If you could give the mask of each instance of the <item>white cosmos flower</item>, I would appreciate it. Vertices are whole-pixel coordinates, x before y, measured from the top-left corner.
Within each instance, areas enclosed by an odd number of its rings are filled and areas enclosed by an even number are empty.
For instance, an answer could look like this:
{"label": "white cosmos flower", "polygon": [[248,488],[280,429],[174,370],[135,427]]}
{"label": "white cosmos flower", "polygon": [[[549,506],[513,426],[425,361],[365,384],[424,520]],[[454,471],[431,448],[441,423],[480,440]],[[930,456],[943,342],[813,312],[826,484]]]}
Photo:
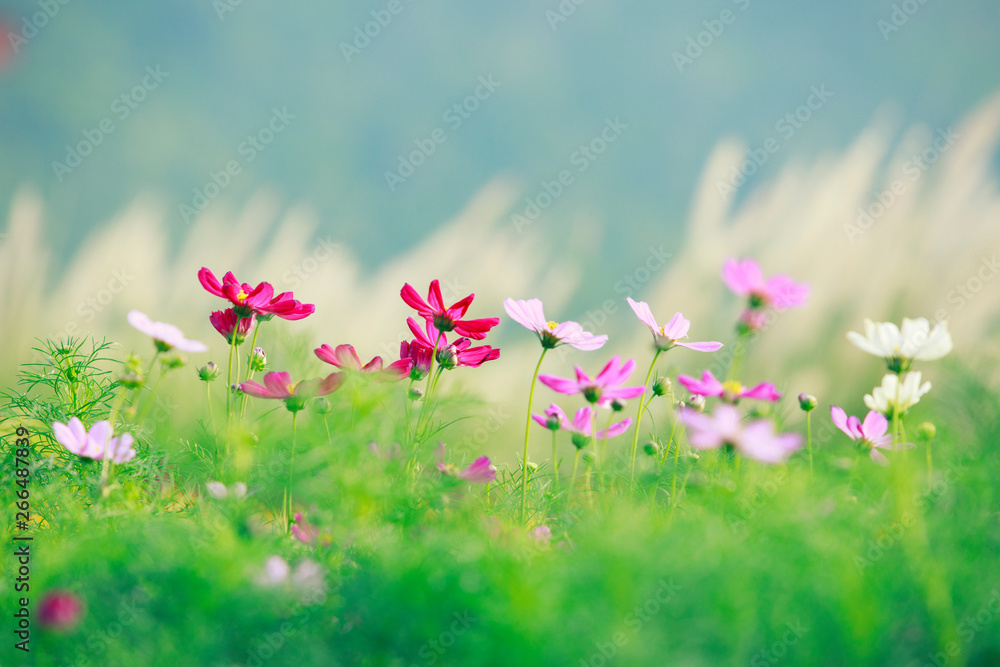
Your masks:
{"label": "white cosmos flower", "polygon": [[180,329],[167,323],[153,321],[145,314],[137,310],[133,310],[128,313],[127,319],[132,326],[153,338],[154,343],[159,351],[164,352],[176,348],[182,351],[191,353],[207,351],[207,346],[200,342],[186,339]]}
{"label": "white cosmos flower", "polygon": [[921,384],[921,372],[909,372],[902,379],[894,373],[888,373],[883,378],[881,386],[874,388],[871,394],[865,395],[864,402],[869,409],[878,411],[890,418],[895,410],[901,414],[918,402],[922,396],[930,390],[932,384],[928,381]]}
{"label": "white cosmos flower", "polygon": [[938,359],[946,355],[952,350],[953,344],[947,326],[947,322],[940,322],[932,330],[927,318],[910,319],[904,317],[901,329],[893,323],[885,322],[876,323],[868,319],[864,320],[865,336],[853,331],[847,333],[848,340],[863,351],[885,359],[890,370],[897,372],[907,371],[914,360],[928,361]]}

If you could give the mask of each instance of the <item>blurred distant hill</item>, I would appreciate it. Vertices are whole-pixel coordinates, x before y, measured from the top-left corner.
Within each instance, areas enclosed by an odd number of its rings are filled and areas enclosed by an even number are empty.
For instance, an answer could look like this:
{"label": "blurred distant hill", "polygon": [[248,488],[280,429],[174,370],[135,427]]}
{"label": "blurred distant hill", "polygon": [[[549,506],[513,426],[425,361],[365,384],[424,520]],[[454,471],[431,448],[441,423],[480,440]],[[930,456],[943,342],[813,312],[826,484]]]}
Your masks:
{"label": "blurred distant hill", "polygon": [[[613,224],[601,245],[608,259],[592,270],[602,280],[616,280],[616,262],[635,263],[651,243],[679,230],[705,159],[720,137],[738,135],[754,150],[773,137],[779,146],[737,192],[741,198],[764,176],[797,157],[812,159],[853,139],[887,103],[899,124],[919,122],[946,128],[1000,87],[1000,4],[990,1],[767,3],[750,0],[710,2],[574,2],[434,3],[425,0],[271,3],[231,0],[96,4],[74,1],[5,2],[0,17],[13,31],[6,42],[13,55],[0,74],[0,205],[6,210],[17,187],[27,184],[41,192],[57,252],[65,255],[94,227],[142,191],[157,192],[178,231],[186,226],[182,207],[202,203],[238,209],[262,186],[273,186],[286,202],[313,205],[332,236],[354,248],[366,266],[376,267],[385,256],[410,247],[459,210],[489,179],[506,174],[534,199],[566,169],[573,177],[538,218],[553,246],[581,220]],[[805,104],[818,85],[832,93],[789,137],[779,122]],[[579,150],[599,147],[602,130],[615,119],[623,129],[582,171]]]}

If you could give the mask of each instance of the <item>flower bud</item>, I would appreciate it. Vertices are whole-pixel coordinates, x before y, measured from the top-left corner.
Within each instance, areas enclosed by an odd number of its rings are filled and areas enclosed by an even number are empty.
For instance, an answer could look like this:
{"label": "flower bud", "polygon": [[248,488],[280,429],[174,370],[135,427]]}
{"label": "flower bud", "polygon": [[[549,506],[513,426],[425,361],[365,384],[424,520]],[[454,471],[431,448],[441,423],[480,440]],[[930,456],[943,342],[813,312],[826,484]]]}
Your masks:
{"label": "flower bud", "polygon": [[418,401],[422,399],[424,395],[423,391],[417,387],[410,387],[408,394],[409,398],[414,401]]}
{"label": "flower bud", "polygon": [[261,347],[255,347],[249,356],[248,362],[250,369],[254,372],[262,372],[265,368],[267,364],[266,354]]}
{"label": "flower bud", "polygon": [[809,412],[816,408],[817,404],[817,400],[814,396],[804,393],[798,394],[798,399],[801,409],[806,412]]}
{"label": "flower bud", "polygon": [[44,595],[40,602],[38,614],[41,625],[55,630],[64,631],[72,630],[79,622],[84,612],[84,608],[80,599],[72,593],[64,591],[53,591]]}
{"label": "flower bud", "polygon": [[437,359],[441,367],[447,370],[454,369],[457,365],[457,350],[454,345],[451,345],[437,353]]}
{"label": "flower bud", "polygon": [[527,469],[532,472],[534,472],[538,470],[538,464],[534,462],[528,461],[527,465]]}
{"label": "flower bud", "polygon": [[917,426],[917,433],[920,438],[924,440],[930,440],[936,437],[936,426],[931,422],[923,422]]}
{"label": "flower bud", "polygon": [[560,420],[558,416],[553,414],[554,415],[548,415],[546,419],[546,428],[553,431],[559,430],[561,426]]}
{"label": "flower bud", "polygon": [[687,401],[688,406],[695,409],[699,411],[703,411],[705,407],[706,403],[705,397],[701,395],[690,395]]}
{"label": "flower bud", "polygon": [[656,381],[652,386],[652,391],[655,396],[663,396],[671,391],[671,383],[668,377],[664,377],[656,380]]}
{"label": "flower bud", "polygon": [[611,404],[612,411],[618,412],[622,411],[626,407],[626,403],[619,399],[614,399]]}
{"label": "flower bud", "polygon": [[654,441],[649,441],[643,446],[643,450],[646,455],[651,456],[656,456],[660,452],[660,448],[658,444]]}
{"label": "flower bud", "polygon": [[581,454],[581,458],[587,466],[593,465],[596,461],[596,457],[592,451],[586,451]]}
{"label": "flower bud", "polygon": [[326,397],[321,396],[314,399],[312,406],[313,411],[323,415],[328,414],[332,411],[332,407],[329,401]]}
{"label": "flower bud", "polygon": [[186,362],[185,357],[180,354],[172,354],[161,357],[161,362],[165,370],[173,370],[182,367]]}
{"label": "flower bud", "polygon": [[136,389],[141,387],[144,383],[143,379],[140,373],[132,371],[127,371],[119,374],[118,378],[120,385],[130,389]]}
{"label": "flower bud", "polygon": [[220,373],[218,366],[214,362],[210,362],[197,369],[198,375],[201,380],[206,382],[210,382],[216,379]]}
{"label": "flower bud", "polygon": [[579,433],[573,433],[571,439],[573,444],[578,450],[582,450],[592,439]]}

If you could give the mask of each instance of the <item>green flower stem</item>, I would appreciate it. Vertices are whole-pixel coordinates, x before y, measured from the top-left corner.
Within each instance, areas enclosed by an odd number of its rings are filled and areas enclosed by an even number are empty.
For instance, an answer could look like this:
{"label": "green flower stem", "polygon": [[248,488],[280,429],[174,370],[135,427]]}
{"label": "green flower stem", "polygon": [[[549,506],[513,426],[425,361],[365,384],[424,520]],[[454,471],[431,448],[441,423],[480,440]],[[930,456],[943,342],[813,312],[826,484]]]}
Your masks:
{"label": "green flower stem", "polygon": [[296,447],[297,427],[297,411],[292,411],[292,443],[289,470],[289,475],[288,484],[286,488],[285,497],[284,523],[283,532],[290,532],[290,528],[293,480],[295,451]]}
{"label": "green flower stem", "polygon": [[567,509],[570,507],[576,484],[578,466],[580,454],[580,449],[575,447],[576,451],[575,452],[571,476],[569,491],[567,495]]}
{"label": "green flower stem", "polygon": [[522,468],[521,506],[520,511],[522,523],[526,521],[527,503],[528,471],[528,453],[531,419],[531,414],[535,387],[542,363],[549,348],[544,347],[535,368],[530,385],[527,411]]}
{"label": "green flower stem", "polygon": [[[253,355],[253,352],[256,348],[256,344],[258,333],[263,322],[257,321],[255,325],[250,348],[250,355]],[[249,396],[245,394],[242,397],[240,412],[241,420],[245,415]],[[253,366],[248,359],[246,381],[252,380],[254,373]]]}
{"label": "green flower stem", "polygon": [[810,476],[813,474],[813,460],[812,439],[811,416],[811,410],[806,412],[807,442],[807,447],[809,456]]}
{"label": "green flower stem", "polygon": [[559,465],[557,457],[557,446],[556,431],[552,430],[552,454],[553,476],[553,487],[554,493],[558,493],[559,473]]}
{"label": "green flower stem", "polygon": [[[630,481],[634,481],[635,464],[637,452],[637,444],[640,425],[644,411],[651,399],[645,401],[644,406],[645,392],[640,398],[635,427],[633,441],[631,445],[630,456]],[[649,390],[649,383],[658,358],[662,351],[657,349],[649,368],[645,381],[645,388]]]}

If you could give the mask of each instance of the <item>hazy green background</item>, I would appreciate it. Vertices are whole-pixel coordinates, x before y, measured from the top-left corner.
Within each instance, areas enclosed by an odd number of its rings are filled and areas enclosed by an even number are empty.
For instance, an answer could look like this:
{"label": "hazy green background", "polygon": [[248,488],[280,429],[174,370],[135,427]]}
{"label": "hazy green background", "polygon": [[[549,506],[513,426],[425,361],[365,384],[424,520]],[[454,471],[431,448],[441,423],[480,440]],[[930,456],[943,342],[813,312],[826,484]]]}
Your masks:
{"label": "hazy green background", "polygon": [[[884,37],[877,21],[890,19],[894,2],[585,2],[553,30],[546,12],[558,10],[558,2],[453,3],[401,0],[403,9],[349,64],[340,47],[389,0],[368,3],[193,1],[91,4],[76,0],[62,6],[0,73],[0,206],[7,207],[16,188],[29,183],[42,193],[55,248],[66,254],[93,228],[106,222],[142,190],[160,194],[178,230],[185,226],[177,207],[237,154],[238,144],[266,123],[273,107],[286,107],[296,119],[222,194],[216,203],[238,209],[263,186],[273,186],[289,204],[303,202],[318,209],[325,228],[373,267],[419,240],[458,210],[490,179],[502,174],[523,183],[527,195],[568,165],[572,151],[598,134],[606,117],[620,117],[630,128],[547,212],[545,220],[556,230],[582,214],[613,223],[626,234],[610,234],[605,245],[612,260],[593,270],[606,281],[646,253],[646,238],[678,227],[688,209],[692,188],[713,145],[723,136],[743,136],[752,148],[775,134],[775,122],[807,100],[811,86],[825,84],[834,96],[741,191],[741,196],[790,158],[811,159],[844,146],[887,104],[902,123],[919,121],[933,128],[948,126],[1000,88],[1000,60],[996,59],[1000,2],[927,0],[899,30]],[[394,193],[386,185],[384,172],[437,126],[447,129],[449,139]],[[115,130],[61,183],[51,165],[104,118],[114,119]],[[679,72],[672,56],[726,8],[736,17],[691,66]],[[448,108],[474,91],[478,76],[491,74],[503,85],[455,131],[442,120]],[[158,66],[170,76],[122,121],[110,105],[140,82],[147,66]],[[13,1],[0,8],[0,15],[17,30],[42,5]]]}

